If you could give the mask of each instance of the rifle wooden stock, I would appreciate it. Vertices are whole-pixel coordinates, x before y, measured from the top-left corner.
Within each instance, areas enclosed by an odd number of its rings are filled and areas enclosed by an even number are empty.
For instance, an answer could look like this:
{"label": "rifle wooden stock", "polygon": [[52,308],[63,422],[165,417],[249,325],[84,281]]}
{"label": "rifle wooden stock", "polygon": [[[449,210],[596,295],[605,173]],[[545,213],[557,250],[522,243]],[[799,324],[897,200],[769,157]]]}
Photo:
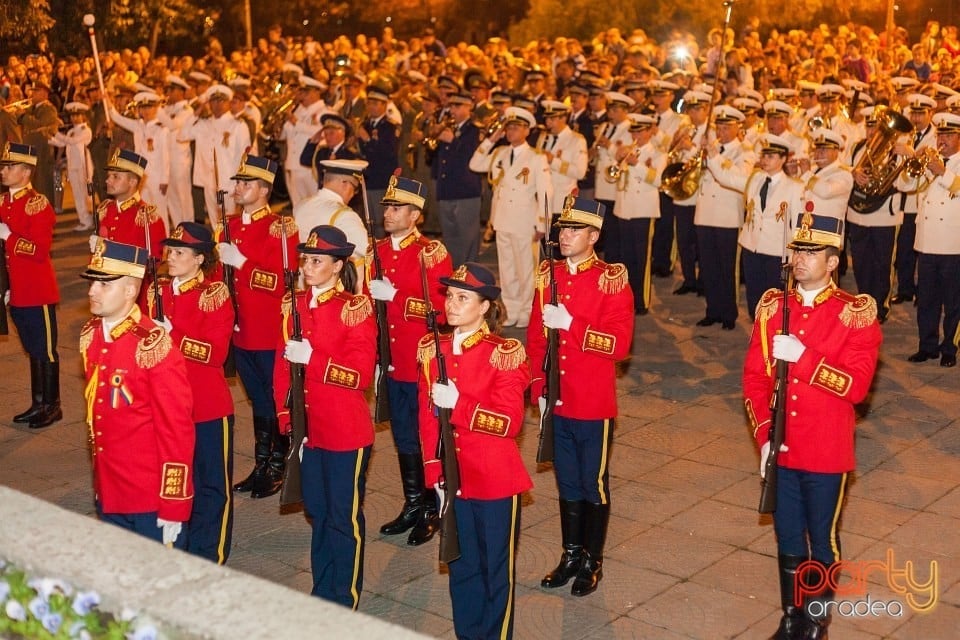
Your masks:
{"label": "rifle wooden stock", "polygon": [[[377,342],[378,362],[380,369],[380,374],[375,383],[375,422],[381,422],[390,420],[390,408],[387,387],[387,376],[391,362],[389,326],[385,301],[375,300],[374,305],[378,335]],[[373,275],[375,279],[383,279],[383,270],[381,261],[376,248],[376,240],[373,233],[373,226],[369,208],[365,179],[361,175],[360,180],[362,195],[362,200],[368,240],[372,252],[373,268]]]}
{"label": "rifle wooden stock", "polygon": [[[280,495],[281,506],[299,503],[303,501],[300,449],[307,434],[307,420],[305,408],[304,384],[305,378],[305,365],[297,363],[290,363],[290,384],[285,404],[289,412],[291,428],[289,449],[287,454],[284,475],[284,479]],[[296,299],[297,271],[289,268],[289,258],[287,254],[285,228],[281,217],[281,238],[284,269],[284,281],[291,298],[291,316],[293,325],[291,339],[302,340],[302,330],[300,314],[297,308]]]}
{"label": "rifle wooden stock", "polygon": [[6,294],[9,290],[9,277],[5,254],[5,241],[0,240],[0,335],[9,335],[9,327],[7,313]]}
{"label": "rifle wooden stock", "polygon": [[[777,360],[773,395],[771,401],[771,426],[769,432],[770,451],[764,466],[764,475],[761,481],[761,492],[758,510],[761,514],[772,513],[776,510],[777,502],[778,460],[781,445],[784,443],[786,426],[786,403],[788,380],[788,363],[783,360]],[[781,335],[789,335],[789,309],[787,304],[789,280],[789,267],[785,262],[783,267],[782,324]]]}
{"label": "rifle wooden stock", "polygon": [[[552,462],[554,458],[554,411],[560,395],[559,360],[559,331],[555,329],[547,329],[547,348],[543,364],[543,370],[545,374],[545,382],[543,394],[545,401],[545,406],[541,415],[537,454],[536,459],[538,463]],[[555,262],[551,250],[550,257],[550,281],[551,303],[556,305],[559,301],[555,269]],[[549,242],[547,247],[552,249]]]}
{"label": "rifle wooden stock", "polygon": [[[454,501],[460,490],[460,477],[453,431],[450,419],[451,409],[436,407],[439,431],[437,450],[437,457],[441,462],[443,480],[441,484],[446,496],[440,516],[441,522],[440,529],[439,560],[448,564],[461,556]],[[448,380],[445,359],[440,347],[440,333],[437,318],[437,311],[432,307],[426,267],[421,253],[420,260],[421,278],[424,298],[427,309],[426,317],[429,331],[433,332],[438,373],[436,383],[447,384]]]}
{"label": "rifle wooden stock", "polygon": [[148,271],[152,281],[152,285],[154,296],[154,311],[153,318],[162,322],[165,318],[161,293],[158,278],[157,261],[156,257],[151,255],[148,259]]}
{"label": "rifle wooden stock", "polygon": [[[222,266],[223,270],[223,278],[227,288],[234,314],[234,326],[239,327],[239,309],[235,286],[234,275],[234,268],[224,263]],[[216,196],[218,206],[220,210],[220,216],[222,227],[222,240],[227,243],[231,243],[230,233],[225,210],[225,191],[218,189]],[[224,363],[224,373],[226,377],[234,377],[237,375],[235,359],[231,338],[230,348],[229,346],[227,357]]]}

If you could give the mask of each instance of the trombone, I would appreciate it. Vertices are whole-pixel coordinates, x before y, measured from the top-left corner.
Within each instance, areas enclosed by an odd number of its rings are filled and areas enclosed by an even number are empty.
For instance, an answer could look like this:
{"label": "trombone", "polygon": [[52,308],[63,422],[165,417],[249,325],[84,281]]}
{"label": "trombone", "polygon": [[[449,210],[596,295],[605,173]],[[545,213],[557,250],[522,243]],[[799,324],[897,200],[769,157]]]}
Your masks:
{"label": "trombone", "polygon": [[606,169],[604,175],[604,179],[609,183],[614,184],[619,182],[629,171],[629,159],[637,152],[637,143],[633,142],[627,149],[626,153],[618,163],[609,165]]}
{"label": "trombone", "polygon": [[31,108],[32,104],[32,100],[28,98],[7,104],[3,108],[4,111],[16,117]]}

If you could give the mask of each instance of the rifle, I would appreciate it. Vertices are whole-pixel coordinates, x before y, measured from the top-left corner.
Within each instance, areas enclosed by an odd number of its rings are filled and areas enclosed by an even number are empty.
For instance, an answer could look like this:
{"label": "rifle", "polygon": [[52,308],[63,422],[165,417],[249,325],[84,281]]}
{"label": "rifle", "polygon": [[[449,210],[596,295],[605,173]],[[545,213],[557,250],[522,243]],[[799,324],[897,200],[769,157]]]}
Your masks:
{"label": "rifle", "polygon": [[[307,420],[305,408],[304,384],[305,378],[305,365],[297,363],[290,363],[290,385],[284,406],[289,410],[291,427],[291,442],[287,453],[283,483],[280,495],[281,506],[302,502],[302,487],[300,450],[307,433]],[[298,276],[297,270],[290,268],[286,239],[285,218],[281,213],[281,249],[284,274],[284,284],[291,298],[292,340],[302,340],[301,318],[297,308],[296,291]]]}
{"label": "rifle", "polygon": [[[453,431],[450,421],[451,409],[435,407],[438,420],[439,434],[436,454],[441,463],[443,475],[441,487],[446,493],[446,498],[443,502],[440,518],[441,522],[440,530],[439,559],[447,565],[461,556],[455,512],[454,499],[460,490],[460,477]],[[448,384],[445,359],[440,346],[440,334],[436,311],[432,305],[425,261],[421,252],[420,260],[421,279],[425,304],[428,330],[433,333],[438,373],[436,383]]]}
{"label": "rifle", "polygon": [[[758,512],[762,514],[775,512],[777,503],[778,456],[785,439],[786,415],[786,404],[788,380],[788,362],[778,359],[776,363],[774,390],[770,403],[771,417],[771,426],[769,432],[770,451],[765,464],[763,477],[761,481],[761,492]],[[790,274],[790,266],[786,251],[786,238],[790,219],[785,215],[784,224],[784,246],[781,271],[782,297],[782,325],[780,333],[789,336],[789,316],[788,297]]]}
{"label": "rifle", "polygon": [[[220,214],[220,219],[222,227],[222,238],[224,242],[231,244],[229,227],[225,207],[225,197],[226,191],[219,188],[219,178],[217,165],[216,148],[213,152],[214,162],[213,166],[215,182],[217,187],[216,198]],[[239,329],[239,308],[234,279],[234,268],[224,263],[222,266],[223,270],[223,278],[229,294],[234,314],[234,330]],[[224,365],[224,373],[225,377],[231,378],[237,375],[232,339]]]}
{"label": "rifle", "polygon": [[147,272],[152,280],[151,285],[153,289],[154,297],[154,310],[153,319],[160,321],[164,321],[164,315],[162,299],[158,278],[157,267],[157,260],[152,251],[151,244],[151,235],[150,226],[151,222],[148,215],[144,219],[146,247],[148,256],[147,267]]}
{"label": "rifle", "polygon": [[[390,420],[390,408],[387,387],[387,375],[391,362],[389,327],[386,310],[386,302],[381,300],[375,300],[374,304],[378,335],[377,346],[380,374],[375,383],[375,422],[381,422]],[[374,268],[373,275],[375,279],[381,279],[383,275],[382,263],[378,254],[369,207],[365,178],[361,175],[359,179],[361,188],[364,213],[369,244],[372,248],[373,264]]]}
{"label": "rifle", "polygon": [[[541,415],[537,454],[535,459],[539,463],[552,462],[554,458],[554,411],[560,395],[559,364],[559,331],[555,329],[547,329],[547,348],[542,367],[545,377],[543,396],[546,400],[544,409]],[[554,243],[550,242],[548,234],[545,239],[550,265],[550,286],[551,304],[559,304],[558,288],[555,270]],[[549,235],[549,215],[546,222]]]}
{"label": "rifle", "polygon": [[0,240],[0,335],[4,336],[9,335],[9,328],[7,315],[6,294],[10,290],[9,279],[5,254],[5,241]]}

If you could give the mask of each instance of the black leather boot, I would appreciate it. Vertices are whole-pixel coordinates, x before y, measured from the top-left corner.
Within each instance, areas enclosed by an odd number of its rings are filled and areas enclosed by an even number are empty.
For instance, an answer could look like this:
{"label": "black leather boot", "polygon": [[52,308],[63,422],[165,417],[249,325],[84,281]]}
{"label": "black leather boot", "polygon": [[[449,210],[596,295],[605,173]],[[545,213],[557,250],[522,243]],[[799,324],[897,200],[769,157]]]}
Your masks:
{"label": "black leather boot", "polygon": [[587,502],[584,505],[584,547],[582,564],[576,576],[570,593],[575,596],[585,596],[595,591],[602,577],[603,552],[609,520],[609,504],[595,504]]}
{"label": "black leather boot", "polygon": [[782,615],[779,627],[769,640],[804,640],[807,627],[807,623],[803,613],[802,607],[796,604],[796,575],[798,567],[808,559],[800,556],[779,555],[778,562]]}
{"label": "black leather boot", "polygon": [[268,497],[277,494],[282,487],[286,462],[286,458],[290,445],[290,435],[283,436],[279,432],[279,424],[277,419],[272,419],[270,423],[272,436],[272,449],[265,470],[258,483],[255,483],[251,490],[251,498],[258,499]]}
{"label": "black leather boot", "polygon": [[431,489],[425,489],[422,495],[421,501],[422,509],[416,524],[411,531],[408,537],[407,544],[411,546],[418,546],[430,541],[439,530],[440,526],[440,520],[438,508],[438,498],[435,490]]}
{"label": "black leather boot", "polygon": [[[828,640],[828,628],[832,619],[829,613],[829,604],[833,601],[834,593],[833,587],[828,585],[803,602],[803,612],[807,621],[806,634],[802,640]],[[822,569],[816,572],[811,579],[810,573],[805,573],[802,577],[809,593],[817,587],[824,576],[829,574],[831,564],[822,564]]]}
{"label": "black leather boot", "polygon": [[39,414],[43,399],[42,390],[42,386],[41,365],[39,360],[31,357],[30,360],[31,384],[31,406],[26,410],[18,414],[13,417],[13,423],[26,424],[30,422]]}
{"label": "black leather boot", "polygon": [[252,490],[253,486],[262,480],[271,451],[272,439],[272,433],[268,418],[253,416],[255,443],[255,466],[249,475],[243,480],[234,485],[234,490],[240,492],[248,492]]}
{"label": "black leather boot", "polygon": [[422,458],[419,453],[413,454],[398,454],[398,460],[401,482],[404,498],[404,503],[398,516],[380,527],[380,533],[386,535],[397,535],[413,528],[420,516],[422,509],[422,498],[424,487]]}
{"label": "black leather boot", "polygon": [[34,429],[44,428],[62,419],[62,412],[60,398],[59,367],[59,362],[50,362],[39,360],[41,378],[42,400],[39,412],[29,421],[29,428]]}
{"label": "black leather boot", "polygon": [[559,507],[563,553],[558,565],[542,579],[541,586],[547,588],[556,588],[564,585],[577,574],[581,566],[583,555],[583,501],[568,501],[560,499]]}

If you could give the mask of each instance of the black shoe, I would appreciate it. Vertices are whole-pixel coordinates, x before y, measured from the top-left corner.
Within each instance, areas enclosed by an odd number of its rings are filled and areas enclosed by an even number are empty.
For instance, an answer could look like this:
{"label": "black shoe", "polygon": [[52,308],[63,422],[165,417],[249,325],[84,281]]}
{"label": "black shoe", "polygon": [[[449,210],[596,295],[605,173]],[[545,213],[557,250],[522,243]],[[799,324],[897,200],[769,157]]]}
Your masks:
{"label": "black shoe", "polygon": [[659,278],[666,278],[671,276],[673,272],[669,269],[663,268],[656,268],[652,270],[652,275]]}
{"label": "black shoe", "polygon": [[925,352],[921,350],[913,354],[906,359],[910,362],[917,363],[921,363],[938,357],[938,354]]}
{"label": "black shoe", "polygon": [[440,519],[438,509],[438,499],[435,491],[433,489],[424,491],[421,500],[421,507],[420,516],[411,531],[407,540],[407,544],[411,546],[419,546],[431,540],[440,529]]}
{"label": "black shoe", "polygon": [[413,502],[405,501],[398,516],[394,519],[381,526],[380,533],[384,535],[397,535],[405,532],[413,528],[421,516],[422,508],[420,503],[419,496]]}
{"label": "black shoe", "polygon": [[609,504],[595,504],[587,502],[584,506],[584,547],[582,563],[574,581],[571,591],[572,596],[582,597],[594,592],[597,588],[602,577],[603,552],[609,519]]}
{"label": "black shoe", "polygon": [[560,500],[560,515],[562,542],[564,551],[556,568],[545,576],[541,581],[541,586],[545,588],[557,588],[565,585],[579,572],[583,558],[583,516],[584,502]]}
{"label": "black shoe", "polygon": [[688,293],[697,293],[697,289],[696,286],[686,284],[682,284],[674,290],[672,295],[684,295]]}
{"label": "black shoe", "polygon": [[648,315],[649,311],[650,310],[646,308],[642,308],[640,309],[636,309],[635,311],[635,315],[638,316],[643,316]]}
{"label": "black shoe", "polygon": [[381,526],[380,533],[386,535],[397,535],[405,532],[414,527],[421,518],[423,508],[424,486],[423,465],[421,455],[416,453],[413,454],[398,454],[398,462],[404,498],[404,504],[399,515],[393,520]]}
{"label": "black shoe", "polygon": [[263,474],[258,482],[251,487],[251,498],[260,499],[274,495],[281,490],[285,473],[286,459],[290,445],[290,436],[279,434],[279,422],[275,418],[269,422],[272,435],[272,449]]}
{"label": "black shoe", "polygon": [[42,403],[38,413],[29,421],[29,429],[39,429],[49,426],[62,419],[62,413],[60,399],[59,370],[59,362],[50,362],[39,360],[42,388]]}
{"label": "black shoe", "polygon": [[913,294],[896,294],[890,299],[890,303],[896,305],[914,301],[915,297]]}
{"label": "black shoe", "polygon": [[703,327],[708,327],[721,322],[719,319],[709,317],[705,317],[700,320],[696,322],[696,326]]}
{"label": "black shoe", "polygon": [[943,354],[940,359],[940,366],[949,368],[956,366],[956,356],[954,355]]}
{"label": "black shoe", "polygon": [[255,466],[246,478],[233,485],[234,490],[242,493],[251,491],[254,486],[260,485],[264,482],[263,478],[270,455],[272,443],[272,427],[269,418],[253,416],[255,443]]}
{"label": "black shoe", "polygon": [[722,322],[722,326],[721,328],[728,331],[736,329],[736,325],[735,321],[724,321]]}
{"label": "black shoe", "polygon": [[31,380],[31,406],[26,410],[18,414],[13,417],[13,422],[20,424],[28,424],[39,415],[43,401],[43,386],[41,371],[41,364],[39,360],[34,358],[30,358]]}

